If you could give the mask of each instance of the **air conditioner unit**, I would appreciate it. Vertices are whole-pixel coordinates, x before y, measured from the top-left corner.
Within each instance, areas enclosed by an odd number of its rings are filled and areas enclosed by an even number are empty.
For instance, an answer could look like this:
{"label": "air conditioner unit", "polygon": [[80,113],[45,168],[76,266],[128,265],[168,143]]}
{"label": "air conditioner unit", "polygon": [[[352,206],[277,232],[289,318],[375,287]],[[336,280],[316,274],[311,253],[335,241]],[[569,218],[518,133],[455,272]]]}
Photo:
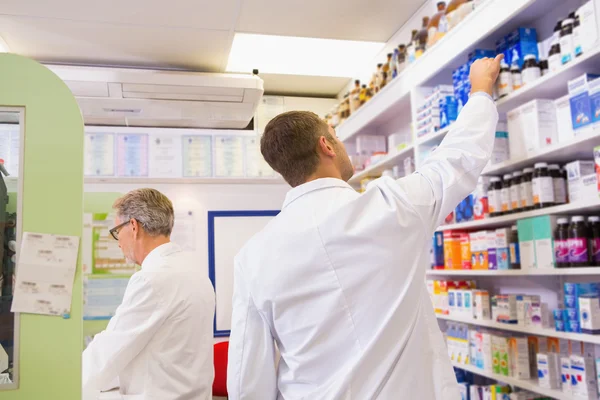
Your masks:
{"label": "air conditioner unit", "polygon": [[81,109],[86,125],[111,125],[122,126],[242,129],[246,128],[253,117],[264,91],[262,79],[254,75],[200,73],[113,68],[62,66],[48,65],[47,67],[63,80],[74,94]]}

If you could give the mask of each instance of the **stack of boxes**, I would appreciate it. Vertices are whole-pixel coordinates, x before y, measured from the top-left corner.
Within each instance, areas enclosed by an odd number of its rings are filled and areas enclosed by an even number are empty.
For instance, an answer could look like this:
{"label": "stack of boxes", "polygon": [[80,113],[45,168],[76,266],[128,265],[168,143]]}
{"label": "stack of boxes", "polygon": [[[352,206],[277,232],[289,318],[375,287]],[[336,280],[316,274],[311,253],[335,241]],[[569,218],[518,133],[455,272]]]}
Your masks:
{"label": "stack of boxes", "polygon": [[571,114],[571,121],[574,133],[576,135],[589,132],[596,122],[600,122],[600,84],[599,75],[587,74],[583,75],[568,82],[569,103]]}
{"label": "stack of boxes", "polygon": [[538,217],[518,220],[517,225],[519,242],[521,269],[532,269],[555,268],[555,258],[553,234],[556,224],[557,217],[546,215]]}
{"label": "stack of boxes", "polygon": [[[431,280],[427,280],[427,287],[434,309],[435,313],[445,315],[450,315],[450,302],[452,302],[452,306],[455,311],[460,307],[461,309],[465,303],[469,308],[471,315],[473,311],[473,297],[472,290],[476,287],[474,281]],[[452,293],[452,298],[450,299],[449,293]],[[465,297],[467,300],[466,304],[464,301]],[[456,295],[460,292],[460,296]]]}
{"label": "stack of boxes", "polygon": [[528,55],[535,55],[537,61],[539,61],[537,38],[537,33],[535,29],[531,28],[525,28],[521,27],[511,33],[500,39],[496,43],[496,54],[504,54],[504,60],[509,66],[515,64],[522,68],[525,56]]}
{"label": "stack of boxes", "polygon": [[485,50],[477,49],[470,53],[468,62],[456,69],[452,75],[454,96],[456,100],[458,114],[467,103],[471,89],[469,77],[470,68],[474,61],[481,58],[490,57],[495,57],[496,53],[492,50]]}
{"label": "stack of boxes", "polygon": [[564,286],[563,300],[564,308],[554,310],[555,331],[578,333],[584,333],[595,334],[599,333],[600,327],[600,283],[572,283],[566,282]]}
{"label": "stack of boxes", "polygon": [[421,137],[432,134],[442,128],[449,125],[452,122],[456,120],[458,113],[457,106],[453,98],[454,94],[453,88],[448,85],[440,85],[433,88],[432,93],[427,97],[422,105],[418,107],[416,117],[416,133],[417,137]]}
{"label": "stack of boxes", "polygon": [[371,158],[375,155],[387,154],[387,137],[380,135],[359,135],[356,140],[356,148],[354,150],[355,155],[353,161],[356,170],[364,170],[371,162]]}

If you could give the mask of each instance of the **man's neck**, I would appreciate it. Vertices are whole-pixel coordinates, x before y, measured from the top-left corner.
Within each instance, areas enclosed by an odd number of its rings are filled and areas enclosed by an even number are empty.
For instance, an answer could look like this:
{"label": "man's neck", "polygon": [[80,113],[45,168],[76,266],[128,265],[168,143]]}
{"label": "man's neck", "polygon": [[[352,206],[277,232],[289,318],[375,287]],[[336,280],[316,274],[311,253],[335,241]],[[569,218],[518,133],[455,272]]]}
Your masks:
{"label": "man's neck", "polygon": [[329,178],[333,178],[342,180],[341,174],[335,169],[321,169],[323,170],[318,170],[307,179],[305,183],[306,183],[319,179]]}
{"label": "man's neck", "polygon": [[141,265],[149,254],[155,249],[160,246],[164,244],[170,243],[170,238],[165,236],[159,236],[155,237],[149,237],[144,243],[142,251],[141,263],[139,264]]}

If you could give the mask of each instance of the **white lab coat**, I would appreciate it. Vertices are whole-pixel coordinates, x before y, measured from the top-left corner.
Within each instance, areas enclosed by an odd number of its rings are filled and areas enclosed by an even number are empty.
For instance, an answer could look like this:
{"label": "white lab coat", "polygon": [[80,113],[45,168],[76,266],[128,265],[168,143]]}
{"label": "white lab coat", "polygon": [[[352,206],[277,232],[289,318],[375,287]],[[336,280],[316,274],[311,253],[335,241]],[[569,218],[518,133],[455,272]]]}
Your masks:
{"label": "white lab coat", "polygon": [[[479,93],[471,98],[442,144],[416,173],[396,181],[390,178],[380,178],[363,194],[356,193],[346,182],[335,179],[322,179],[310,182],[293,189],[288,193],[282,212],[262,231],[249,241],[236,258],[234,269],[234,290],[228,373],[229,399],[271,400],[276,399],[343,400],[394,399],[460,399],[457,384],[425,284],[425,273],[429,264],[428,248],[434,231],[463,198],[475,188],[478,177],[491,156],[498,117],[496,107],[488,95]],[[281,354],[278,370],[274,367],[275,343]]]}
{"label": "white lab coat", "polygon": [[215,301],[214,291],[207,274],[190,255],[182,251],[180,247],[171,242],[155,248],[142,263],[142,269],[131,277],[122,302],[105,331],[98,334],[83,353],[83,384],[84,398],[94,398],[99,391],[110,388],[117,377],[121,392],[126,399],[155,400],[208,400],[212,398],[213,369],[213,324]]}

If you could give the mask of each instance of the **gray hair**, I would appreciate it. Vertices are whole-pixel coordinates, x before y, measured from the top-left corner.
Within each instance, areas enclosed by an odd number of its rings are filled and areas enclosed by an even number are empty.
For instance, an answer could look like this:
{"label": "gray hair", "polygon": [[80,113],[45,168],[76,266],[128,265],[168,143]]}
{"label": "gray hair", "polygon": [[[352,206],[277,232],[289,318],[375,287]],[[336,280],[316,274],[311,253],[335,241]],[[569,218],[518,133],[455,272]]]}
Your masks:
{"label": "gray hair", "polygon": [[131,191],[115,201],[113,207],[122,221],[134,219],[141,225],[145,232],[151,236],[160,236],[158,235],[170,236],[174,223],[174,212],[172,203],[164,194],[154,189],[144,188]]}

